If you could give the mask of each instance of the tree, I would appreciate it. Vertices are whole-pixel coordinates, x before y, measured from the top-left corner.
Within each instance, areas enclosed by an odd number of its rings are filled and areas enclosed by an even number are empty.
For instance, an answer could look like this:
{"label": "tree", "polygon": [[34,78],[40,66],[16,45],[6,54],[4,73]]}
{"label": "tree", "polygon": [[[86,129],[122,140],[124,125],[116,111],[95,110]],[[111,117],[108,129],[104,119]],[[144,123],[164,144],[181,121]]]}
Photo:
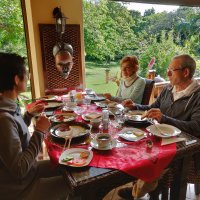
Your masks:
{"label": "tree", "polygon": [[152,57],[156,58],[155,66],[154,64],[153,69],[155,69],[158,74],[165,78],[167,78],[166,72],[171,59],[176,55],[184,53],[189,53],[190,49],[186,47],[180,47],[175,44],[174,41],[173,31],[169,32],[167,36],[166,34],[167,33],[163,31],[161,35],[161,39],[158,43],[156,39],[157,38],[151,37],[151,43],[147,45],[140,46],[140,63],[141,75],[146,76],[148,69],[148,64]]}
{"label": "tree", "polygon": [[132,17],[131,17],[130,13],[122,4],[105,0],[100,0],[98,4],[88,1],[84,1],[84,22],[85,44],[85,49],[87,58],[97,59],[101,61],[109,61],[117,57],[121,57],[125,54],[132,52],[135,47],[135,43],[136,39],[134,33],[131,28],[134,22]]}
{"label": "tree", "polygon": [[1,0],[0,3],[0,49],[7,52],[12,52],[20,54],[22,56],[26,56],[26,48],[25,41],[24,28],[22,14],[20,0],[11,0],[13,1],[7,0]]}

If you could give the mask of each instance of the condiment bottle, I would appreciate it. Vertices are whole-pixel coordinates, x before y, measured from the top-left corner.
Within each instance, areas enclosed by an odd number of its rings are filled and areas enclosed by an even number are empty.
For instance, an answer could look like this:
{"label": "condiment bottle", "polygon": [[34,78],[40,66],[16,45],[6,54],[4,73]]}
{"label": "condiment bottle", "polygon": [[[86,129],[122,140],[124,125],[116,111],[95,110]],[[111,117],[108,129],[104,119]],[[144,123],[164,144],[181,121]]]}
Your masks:
{"label": "condiment bottle", "polygon": [[103,110],[102,113],[102,128],[103,132],[108,132],[109,120],[109,111],[107,110]]}

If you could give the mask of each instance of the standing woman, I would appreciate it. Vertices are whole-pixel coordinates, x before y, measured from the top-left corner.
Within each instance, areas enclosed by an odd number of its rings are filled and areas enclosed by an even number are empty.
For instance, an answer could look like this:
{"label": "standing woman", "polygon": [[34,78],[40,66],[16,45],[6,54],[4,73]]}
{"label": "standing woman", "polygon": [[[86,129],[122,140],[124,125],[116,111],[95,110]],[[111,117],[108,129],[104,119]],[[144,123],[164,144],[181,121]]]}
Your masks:
{"label": "standing woman", "polygon": [[137,73],[139,69],[139,64],[138,60],[136,56],[126,56],[121,60],[120,65],[121,73],[122,77],[116,97],[111,96],[111,94],[109,93],[105,93],[104,95],[107,99],[115,101],[121,102],[126,99],[132,99],[134,102],[141,103],[144,91],[145,85],[145,79],[139,76]]}
{"label": "standing woman", "polygon": [[34,115],[43,111],[44,106],[40,104],[34,106],[22,117],[19,106],[17,103],[18,95],[26,90],[27,82],[28,78],[25,66],[24,59],[16,54],[0,53],[0,197],[5,200],[10,199],[38,199],[36,200],[45,199],[60,199],[67,196],[67,189],[65,183],[59,175],[58,177],[58,172],[51,170],[49,162],[37,162],[36,158],[41,148],[45,133],[48,129],[50,125],[48,119],[44,116],[40,116],[36,122],[35,129],[31,137],[29,133],[28,128],[31,122],[31,119]]}

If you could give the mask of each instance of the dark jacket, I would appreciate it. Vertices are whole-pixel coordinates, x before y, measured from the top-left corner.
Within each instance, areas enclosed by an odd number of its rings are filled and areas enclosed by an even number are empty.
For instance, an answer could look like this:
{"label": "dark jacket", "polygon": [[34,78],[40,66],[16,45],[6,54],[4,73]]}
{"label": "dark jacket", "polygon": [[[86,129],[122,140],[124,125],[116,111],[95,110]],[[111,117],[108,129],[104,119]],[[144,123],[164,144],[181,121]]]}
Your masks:
{"label": "dark jacket", "polygon": [[191,93],[175,101],[173,99],[172,89],[173,89],[171,85],[166,86],[161,93],[155,102],[149,106],[142,105],[136,104],[137,109],[140,110],[148,110],[152,108],[159,108],[163,114],[163,116],[160,123],[163,123],[172,125],[178,128],[183,131],[193,135],[200,138],[200,87],[197,83],[196,86]]}

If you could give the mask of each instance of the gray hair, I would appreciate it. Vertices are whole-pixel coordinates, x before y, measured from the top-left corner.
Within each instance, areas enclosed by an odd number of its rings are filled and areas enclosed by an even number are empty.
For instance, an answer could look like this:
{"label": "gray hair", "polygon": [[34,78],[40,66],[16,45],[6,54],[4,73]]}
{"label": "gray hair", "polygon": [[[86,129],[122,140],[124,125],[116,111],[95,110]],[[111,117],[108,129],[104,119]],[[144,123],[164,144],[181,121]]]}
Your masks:
{"label": "gray hair", "polygon": [[192,78],[195,72],[196,68],[196,62],[190,55],[186,54],[184,54],[176,56],[172,59],[180,59],[181,61],[181,67],[182,69],[187,68],[189,69],[189,78]]}

